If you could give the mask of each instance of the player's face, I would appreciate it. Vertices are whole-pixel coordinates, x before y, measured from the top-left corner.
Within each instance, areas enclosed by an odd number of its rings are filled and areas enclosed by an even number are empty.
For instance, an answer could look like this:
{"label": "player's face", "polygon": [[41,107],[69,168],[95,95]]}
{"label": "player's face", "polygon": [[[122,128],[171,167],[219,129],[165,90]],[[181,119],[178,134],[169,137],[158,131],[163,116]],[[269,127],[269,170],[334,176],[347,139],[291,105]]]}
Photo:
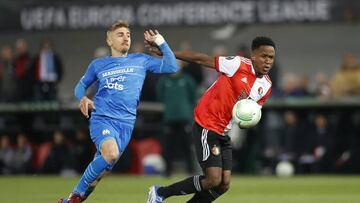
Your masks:
{"label": "player's face", "polygon": [[275,50],[273,46],[260,46],[260,47],[252,52],[251,58],[253,62],[254,66],[255,72],[260,75],[267,75],[272,67],[274,62],[275,54]]}
{"label": "player's face", "polygon": [[107,34],[108,35],[107,40],[108,45],[112,48],[113,51],[118,52],[122,54],[126,54],[130,48],[131,42],[131,38],[129,29],[125,27],[120,27]]}

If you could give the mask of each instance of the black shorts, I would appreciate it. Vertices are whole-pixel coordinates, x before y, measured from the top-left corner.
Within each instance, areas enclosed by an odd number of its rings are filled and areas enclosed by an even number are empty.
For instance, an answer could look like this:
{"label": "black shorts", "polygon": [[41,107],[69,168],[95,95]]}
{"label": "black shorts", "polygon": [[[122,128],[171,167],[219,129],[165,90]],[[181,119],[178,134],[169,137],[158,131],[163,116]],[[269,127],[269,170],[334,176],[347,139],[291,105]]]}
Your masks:
{"label": "black shorts", "polygon": [[203,170],[209,167],[219,167],[225,170],[232,170],[232,151],[231,140],[228,135],[220,135],[215,132],[205,129],[195,122],[193,126],[192,136],[194,143],[198,160]]}

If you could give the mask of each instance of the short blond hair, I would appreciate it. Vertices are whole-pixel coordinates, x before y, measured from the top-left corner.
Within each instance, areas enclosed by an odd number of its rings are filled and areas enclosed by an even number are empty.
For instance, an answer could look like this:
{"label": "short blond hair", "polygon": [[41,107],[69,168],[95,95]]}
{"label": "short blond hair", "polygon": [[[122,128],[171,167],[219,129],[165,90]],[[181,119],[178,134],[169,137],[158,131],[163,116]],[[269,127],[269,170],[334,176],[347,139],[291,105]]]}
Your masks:
{"label": "short blond hair", "polygon": [[129,25],[130,24],[126,21],[122,20],[119,20],[117,21],[111,25],[109,27],[107,31],[110,32],[111,32],[117,29],[118,28],[124,27],[130,30]]}

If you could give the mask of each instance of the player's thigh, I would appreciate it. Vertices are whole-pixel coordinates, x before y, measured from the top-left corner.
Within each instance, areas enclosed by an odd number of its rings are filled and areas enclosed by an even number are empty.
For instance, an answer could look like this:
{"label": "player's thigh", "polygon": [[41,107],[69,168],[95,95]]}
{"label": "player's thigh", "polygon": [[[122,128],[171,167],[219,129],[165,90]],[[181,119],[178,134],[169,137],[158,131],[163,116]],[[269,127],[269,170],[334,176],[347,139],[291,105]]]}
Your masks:
{"label": "player's thigh", "polygon": [[118,145],[115,139],[113,138],[109,139],[107,139],[102,142],[100,146],[100,150],[102,155],[108,159],[111,159],[113,161],[117,160],[119,157],[120,152],[118,146]]}
{"label": "player's thigh", "polygon": [[210,167],[217,167],[222,168],[222,159],[221,152],[220,143],[218,139],[219,135],[212,131],[210,131],[202,127],[195,123],[193,128],[193,132],[192,135],[198,161],[203,170]]}
{"label": "player's thigh", "polygon": [[223,176],[222,172],[223,172],[221,168],[219,167],[208,167],[206,168],[205,169],[205,179],[212,181],[214,185],[219,185],[222,181],[222,176]]}
{"label": "player's thigh", "polygon": [[[98,152],[102,152],[105,148],[107,149],[108,147],[113,150],[117,144],[116,138],[118,134],[118,132],[111,123],[111,121],[107,119],[102,119],[92,118],[90,121],[90,136],[96,147]],[[106,147],[102,146],[105,144]]]}
{"label": "player's thigh", "polygon": [[125,150],[125,149],[129,143],[132,136],[132,134],[134,126],[129,124],[124,123],[120,121],[113,121],[112,123],[115,128],[116,128],[118,133],[116,136],[116,138],[119,148],[121,155]]}
{"label": "player's thigh", "polygon": [[232,169],[232,150],[231,139],[228,135],[218,138],[221,140],[219,140],[221,148],[221,152],[222,164],[223,170],[227,170],[231,171]]}

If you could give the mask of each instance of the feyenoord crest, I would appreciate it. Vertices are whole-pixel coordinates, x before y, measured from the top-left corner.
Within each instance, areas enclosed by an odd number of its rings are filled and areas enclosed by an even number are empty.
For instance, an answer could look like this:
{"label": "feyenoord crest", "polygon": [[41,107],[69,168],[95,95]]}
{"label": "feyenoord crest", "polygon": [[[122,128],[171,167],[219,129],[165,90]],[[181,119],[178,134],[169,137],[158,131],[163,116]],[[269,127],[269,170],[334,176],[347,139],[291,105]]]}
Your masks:
{"label": "feyenoord crest", "polygon": [[258,89],[258,94],[261,95],[263,94],[263,89],[264,88],[260,87]]}
{"label": "feyenoord crest", "polygon": [[220,148],[218,146],[214,145],[211,150],[212,154],[216,156],[220,154]]}

